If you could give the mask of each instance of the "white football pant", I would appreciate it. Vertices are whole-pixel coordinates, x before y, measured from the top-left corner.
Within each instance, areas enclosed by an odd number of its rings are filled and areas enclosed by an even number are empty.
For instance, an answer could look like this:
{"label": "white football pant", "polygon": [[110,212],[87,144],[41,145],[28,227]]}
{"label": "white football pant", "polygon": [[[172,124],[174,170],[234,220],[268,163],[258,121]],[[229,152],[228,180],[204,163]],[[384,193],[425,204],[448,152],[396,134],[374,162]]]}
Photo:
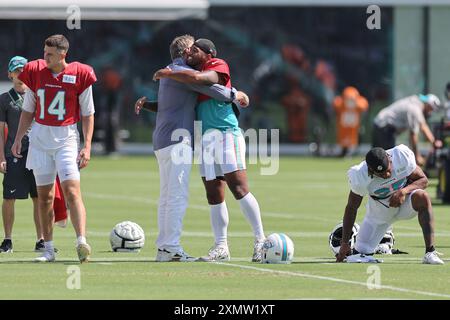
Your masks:
{"label": "white football pant", "polygon": [[[388,229],[389,229],[392,223],[399,220],[408,220],[417,216],[418,212],[413,209],[411,199],[413,194],[420,189],[416,189],[407,196],[404,203],[399,208],[387,208],[377,201],[369,197],[366,207],[366,214],[356,238],[355,249],[359,252],[365,254],[371,254],[373,253]],[[388,200],[379,200],[385,204],[388,205]]]}
{"label": "white football pant", "polygon": [[[154,151],[158,161],[160,176],[160,195],[158,209],[158,219],[159,233],[156,244],[159,249],[165,249],[171,251],[177,251],[181,248],[180,243],[180,239],[182,231],[182,223],[188,203],[188,196],[189,180],[192,163],[192,149],[189,138],[182,142]],[[178,156],[181,149],[184,153],[184,161]]]}

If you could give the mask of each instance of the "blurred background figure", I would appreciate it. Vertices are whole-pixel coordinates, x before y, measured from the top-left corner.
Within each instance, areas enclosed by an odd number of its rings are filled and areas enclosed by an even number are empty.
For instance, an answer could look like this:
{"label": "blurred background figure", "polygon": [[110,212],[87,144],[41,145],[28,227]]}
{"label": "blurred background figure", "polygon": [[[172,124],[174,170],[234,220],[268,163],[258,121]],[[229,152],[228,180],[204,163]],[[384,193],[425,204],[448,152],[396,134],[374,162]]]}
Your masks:
{"label": "blurred background figure", "polygon": [[308,115],[311,105],[311,97],[301,89],[298,77],[295,72],[294,67],[308,74],[310,70],[310,63],[302,49],[295,45],[289,44],[284,44],[281,49],[281,53],[283,60],[287,63],[284,76],[284,80],[287,85],[288,90],[282,96],[280,101],[282,106],[285,108],[286,114],[288,137],[288,141],[294,143],[303,143],[307,142],[307,125]]}
{"label": "blurred background figure", "polygon": [[311,99],[300,87],[297,80],[294,78],[289,78],[288,83],[289,91],[281,99],[281,103],[286,111],[286,118],[288,126],[288,137],[290,142],[297,143],[303,143],[307,142],[307,128],[308,114],[311,104]]}
{"label": "blurred background figure", "polygon": [[446,110],[446,115],[447,119],[450,119],[450,82],[448,82],[446,86],[446,88],[444,94],[445,102],[444,106]]}
{"label": "blurred background figure", "polygon": [[119,100],[120,88],[122,84],[122,77],[112,66],[107,66],[103,68],[99,78],[99,83],[96,87],[97,93],[95,96],[96,100],[96,116],[99,120],[96,120],[96,131],[100,132],[98,139],[103,143],[103,150],[105,155],[115,154],[117,152],[118,136],[119,129],[120,105]]}
{"label": "blurred background figure", "polygon": [[368,103],[367,99],[360,95],[356,88],[349,86],[344,89],[341,96],[337,96],[334,100],[333,105],[336,115],[337,142],[341,149],[341,156],[345,156],[355,149],[359,143],[359,132],[361,120],[361,114],[368,110]]}
{"label": "blurred background figure", "polygon": [[431,94],[424,95],[420,94],[406,97],[396,101],[380,111],[374,120],[373,127],[373,147],[380,147],[386,150],[393,148],[396,144],[396,139],[398,135],[406,131],[409,131],[410,148],[414,153],[416,157],[416,161],[419,166],[425,165],[425,159],[420,153],[418,148],[419,136],[419,132],[422,132],[426,139],[434,148],[438,148],[442,147],[442,142],[435,138],[426,121],[430,117],[433,112],[439,111],[441,105],[440,101],[435,95]]}

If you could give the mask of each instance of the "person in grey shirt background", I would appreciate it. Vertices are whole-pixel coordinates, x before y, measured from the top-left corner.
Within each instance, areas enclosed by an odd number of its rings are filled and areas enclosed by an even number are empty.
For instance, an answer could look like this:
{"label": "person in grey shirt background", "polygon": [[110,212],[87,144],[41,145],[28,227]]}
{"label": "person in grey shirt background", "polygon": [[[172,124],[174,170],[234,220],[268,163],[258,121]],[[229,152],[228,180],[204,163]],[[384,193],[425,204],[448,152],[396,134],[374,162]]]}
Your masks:
{"label": "person in grey shirt background", "polygon": [[[33,203],[33,213],[37,237],[36,250],[39,243],[39,239],[43,238],[38,211],[37,192],[35,179],[32,170],[29,170],[25,167],[29,142],[28,135],[25,135],[22,141],[22,150],[23,158],[15,158],[12,153],[11,150],[16,134],[22,109],[22,105],[24,100],[23,96],[27,87],[18,77],[22,71],[28,60],[21,56],[16,56],[10,59],[8,66],[8,77],[12,82],[13,87],[7,92],[0,95],[0,172],[4,174],[3,183],[3,197],[2,212],[5,237],[0,246],[0,252],[13,252],[12,236],[12,232],[15,214],[15,203],[16,199],[27,199],[29,195]],[[8,131],[7,137],[4,136],[6,127]]]}
{"label": "person in grey shirt background", "polygon": [[[184,151],[188,148],[192,159],[192,142],[194,131],[195,110],[198,92],[222,101],[239,101],[239,105],[248,105],[248,97],[242,92],[219,85],[206,86],[185,84],[169,79],[161,79],[159,87],[157,105],[147,101],[146,97],[139,98],[135,105],[135,111],[138,115],[141,109],[157,110],[156,125],[153,134],[153,147],[158,162],[160,175],[160,196],[158,206],[158,220],[159,234],[156,241],[157,251],[156,261],[163,262],[174,261],[187,262],[197,260],[186,253],[180,243],[182,228],[182,223],[188,203],[189,178],[192,165],[192,161],[173,161],[173,153],[179,150],[178,146],[182,146]],[[173,70],[192,70],[185,62],[190,48],[194,42],[194,38],[188,34],[174,38],[170,46],[170,51],[172,62],[168,67]],[[176,130],[180,133],[177,138],[173,140],[172,135]]]}
{"label": "person in grey shirt background", "polygon": [[438,111],[441,106],[440,100],[433,94],[426,95],[414,95],[406,97],[396,101],[387,107],[381,110],[375,118],[373,125],[373,138],[372,147],[380,147],[386,150],[395,147],[396,143],[396,137],[407,130],[409,130],[410,146],[415,155],[417,164],[420,166],[424,164],[425,160],[420,154],[418,147],[418,135],[421,131],[427,140],[432,144],[434,148],[441,148],[443,143],[435,138],[425,120],[434,112]]}

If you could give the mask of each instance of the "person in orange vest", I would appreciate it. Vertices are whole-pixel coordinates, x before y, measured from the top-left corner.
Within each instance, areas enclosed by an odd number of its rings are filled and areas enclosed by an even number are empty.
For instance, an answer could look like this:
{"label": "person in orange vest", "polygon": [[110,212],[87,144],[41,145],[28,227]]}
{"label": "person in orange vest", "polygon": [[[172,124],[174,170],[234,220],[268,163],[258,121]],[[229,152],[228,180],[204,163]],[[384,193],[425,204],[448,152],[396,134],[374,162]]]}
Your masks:
{"label": "person in orange vest", "polygon": [[342,149],[341,157],[347,155],[349,151],[357,147],[358,143],[361,114],[368,109],[368,103],[367,99],[360,95],[356,88],[349,86],[344,89],[341,96],[337,96],[334,100],[333,105],[336,113],[337,127],[337,142]]}
{"label": "person in orange vest", "polygon": [[289,141],[295,143],[303,143],[307,141],[307,125],[308,115],[311,105],[311,99],[300,87],[297,80],[288,76],[288,80],[290,88],[288,93],[281,98],[281,103],[286,110]]}

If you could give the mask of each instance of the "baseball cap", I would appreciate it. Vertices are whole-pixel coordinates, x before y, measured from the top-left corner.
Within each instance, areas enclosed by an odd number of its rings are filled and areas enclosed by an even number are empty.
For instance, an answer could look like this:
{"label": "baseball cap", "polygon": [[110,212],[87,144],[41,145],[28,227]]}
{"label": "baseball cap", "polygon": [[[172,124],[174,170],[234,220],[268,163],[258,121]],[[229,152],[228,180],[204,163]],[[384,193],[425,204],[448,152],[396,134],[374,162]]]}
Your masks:
{"label": "baseball cap", "polygon": [[421,94],[420,93],[419,97],[422,102],[431,105],[434,111],[436,111],[440,109],[441,103],[439,99],[436,95],[432,94],[423,95]]}
{"label": "baseball cap", "polygon": [[389,160],[387,152],[382,148],[378,147],[375,147],[370,150],[366,155],[366,161],[367,165],[372,171],[377,173],[381,173],[387,170],[389,166]]}
{"label": "baseball cap", "polygon": [[204,38],[200,39],[197,39],[194,43],[194,45],[206,53],[212,55],[212,57],[216,57],[217,53],[216,47],[212,41],[208,39],[202,39]]}
{"label": "baseball cap", "polygon": [[12,72],[18,68],[21,68],[25,66],[28,61],[27,59],[21,56],[14,56],[10,61],[8,65],[8,72]]}

